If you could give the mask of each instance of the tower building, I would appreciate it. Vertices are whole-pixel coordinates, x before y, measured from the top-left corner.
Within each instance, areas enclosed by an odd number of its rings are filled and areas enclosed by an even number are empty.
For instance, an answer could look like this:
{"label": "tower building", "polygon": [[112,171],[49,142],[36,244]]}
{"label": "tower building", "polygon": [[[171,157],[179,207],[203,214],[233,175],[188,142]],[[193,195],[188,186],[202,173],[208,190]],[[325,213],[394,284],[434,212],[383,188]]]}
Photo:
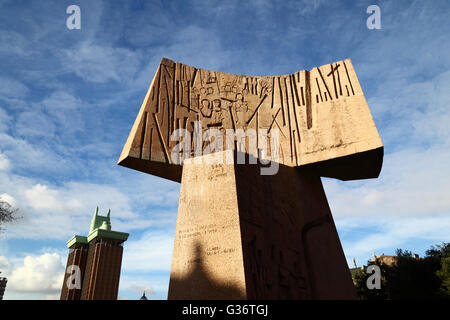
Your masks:
{"label": "tower building", "polygon": [[130,234],[111,230],[110,209],[105,217],[98,215],[98,206],[93,216],[88,236],[84,236],[76,235],[67,242],[69,252],[64,280],[60,300],[113,300],[117,299],[123,250],[123,244],[127,239]]}

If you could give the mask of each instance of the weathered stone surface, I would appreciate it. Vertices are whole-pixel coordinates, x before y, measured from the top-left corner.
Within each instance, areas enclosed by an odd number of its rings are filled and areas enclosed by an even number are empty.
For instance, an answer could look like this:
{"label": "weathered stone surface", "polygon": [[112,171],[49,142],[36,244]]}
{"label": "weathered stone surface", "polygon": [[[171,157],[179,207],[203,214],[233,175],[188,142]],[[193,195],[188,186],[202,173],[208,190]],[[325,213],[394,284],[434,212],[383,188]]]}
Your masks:
{"label": "weathered stone surface", "polygon": [[[320,179],[323,176],[347,180],[378,177],[383,159],[383,146],[350,60],[340,61],[307,71],[300,71],[290,75],[254,77],[199,69],[163,58],[148,91],[118,162],[120,165],[182,183],[168,297],[174,299],[354,299],[356,294]],[[174,163],[171,154],[178,142],[170,139],[174,130],[182,128],[194,133],[195,121],[201,121],[202,131],[216,127],[224,136],[227,129],[262,132],[266,129],[272,144],[272,136],[279,132],[279,172],[274,175],[261,175],[260,164],[197,164],[191,160],[209,158],[212,154],[186,160],[183,165]],[[254,149],[249,142],[241,152],[257,158],[263,146],[259,139]],[[197,150],[193,142],[191,158]]]}
{"label": "weathered stone surface", "polygon": [[258,165],[208,164],[196,164],[184,163],[168,299],[354,299],[356,295],[350,274],[319,177],[306,170],[282,165],[277,175],[261,176]]}
{"label": "weathered stone surface", "polygon": [[246,297],[246,289],[241,238],[239,212],[237,204],[236,184],[233,165],[219,164],[214,165],[194,164],[185,164],[184,166],[178,213],[168,299],[238,299]]}
{"label": "weathered stone surface", "polygon": [[[174,129],[183,128],[194,132],[194,121],[201,121],[203,130],[217,128],[223,132],[227,129],[267,129],[269,133],[275,128],[280,130],[280,163],[289,166],[309,165],[320,175],[346,180],[378,177],[383,159],[383,147],[352,64],[350,60],[340,61],[307,71],[303,70],[290,75],[257,77],[231,74],[195,68],[163,58],[146,96],[118,162],[121,165],[179,182],[181,178],[181,166],[173,163],[171,159],[171,151],[177,143],[169,139]],[[257,156],[256,150],[244,150],[250,154]]]}

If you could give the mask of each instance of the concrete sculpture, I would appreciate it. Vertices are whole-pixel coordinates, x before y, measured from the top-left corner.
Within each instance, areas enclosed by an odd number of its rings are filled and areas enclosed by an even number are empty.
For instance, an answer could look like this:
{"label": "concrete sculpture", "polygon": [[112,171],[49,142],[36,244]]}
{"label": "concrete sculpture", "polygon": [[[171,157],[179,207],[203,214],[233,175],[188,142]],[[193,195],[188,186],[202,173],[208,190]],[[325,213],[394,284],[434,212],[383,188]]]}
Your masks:
{"label": "concrete sculpture", "polygon": [[[378,176],[382,166],[383,146],[350,59],[287,75],[254,77],[199,69],[163,58],[148,91],[118,162],[120,165],[181,183],[180,198],[168,299],[338,299],[355,298],[355,291],[321,182],[321,176],[347,180],[374,178]],[[278,164],[277,170],[271,174],[261,174],[267,159]],[[206,161],[213,156],[214,152],[231,160],[225,163]],[[238,153],[247,155],[247,163],[241,164]]]}

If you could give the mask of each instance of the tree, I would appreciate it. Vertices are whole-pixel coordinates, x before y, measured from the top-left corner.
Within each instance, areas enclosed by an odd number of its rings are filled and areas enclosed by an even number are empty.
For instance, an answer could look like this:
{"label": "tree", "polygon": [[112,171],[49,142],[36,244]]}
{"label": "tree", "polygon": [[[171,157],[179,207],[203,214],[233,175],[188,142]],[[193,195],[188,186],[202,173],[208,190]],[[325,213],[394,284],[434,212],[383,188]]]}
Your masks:
{"label": "tree", "polygon": [[421,258],[416,257],[408,250],[397,249],[396,254],[395,263],[389,265],[384,263],[378,258],[375,262],[381,269],[382,281],[381,289],[368,289],[366,283],[368,276],[363,269],[353,271],[353,277],[358,294],[363,299],[424,299],[428,300],[433,299],[450,299],[450,243],[443,243],[442,245],[432,246],[426,253],[425,257]]}
{"label": "tree", "polygon": [[427,255],[431,256],[440,261],[440,269],[436,273],[437,276],[441,281],[440,293],[442,298],[450,299],[450,243],[443,243],[442,245],[438,245],[434,247],[427,251]]}
{"label": "tree", "polygon": [[[352,274],[358,296],[363,300],[383,300],[387,298],[386,289],[386,282],[384,278],[381,279],[381,289],[368,289],[367,285],[367,281],[370,274],[366,274],[366,267],[365,267],[354,270]],[[383,266],[381,266],[381,271],[383,275]]]}
{"label": "tree", "polygon": [[385,269],[386,280],[388,284],[388,297],[391,299],[434,299],[439,298],[439,290],[441,282],[436,273],[440,266],[440,261],[428,255],[421,259],[415,258],[411,252],[407,250],[397,249],[397,262],[391,266],[386,266]]}
{"label": "tree", "polygon": [[4,223],[6,223],[11,222],[18,219],[17,215],[16,217],[15,215],[18,210],[17,208],[13,208],[10,204],[1,198],[0,199],[0,231],[5,228],[3,227]]}

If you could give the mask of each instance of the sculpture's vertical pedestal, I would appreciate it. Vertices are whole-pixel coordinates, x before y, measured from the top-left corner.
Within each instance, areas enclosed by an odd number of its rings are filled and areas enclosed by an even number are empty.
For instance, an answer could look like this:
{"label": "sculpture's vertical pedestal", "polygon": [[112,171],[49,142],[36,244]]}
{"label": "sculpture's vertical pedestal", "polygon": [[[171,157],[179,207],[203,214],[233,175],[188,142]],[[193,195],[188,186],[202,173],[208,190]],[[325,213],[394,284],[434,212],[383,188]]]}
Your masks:
{"label": "sculpture's vertical pedestal", "polygon": [[261,176],[259,165],[198,165],[185,162],[183,170],[177,223],[168,299],[356,299],[356,293],[324,192],[320,177],[300,169],[280,165],[279,172],[272,176]]}

